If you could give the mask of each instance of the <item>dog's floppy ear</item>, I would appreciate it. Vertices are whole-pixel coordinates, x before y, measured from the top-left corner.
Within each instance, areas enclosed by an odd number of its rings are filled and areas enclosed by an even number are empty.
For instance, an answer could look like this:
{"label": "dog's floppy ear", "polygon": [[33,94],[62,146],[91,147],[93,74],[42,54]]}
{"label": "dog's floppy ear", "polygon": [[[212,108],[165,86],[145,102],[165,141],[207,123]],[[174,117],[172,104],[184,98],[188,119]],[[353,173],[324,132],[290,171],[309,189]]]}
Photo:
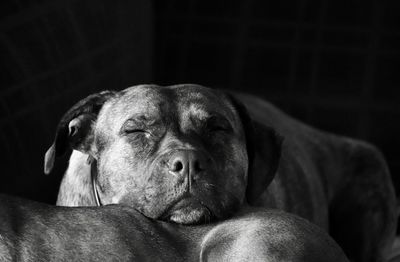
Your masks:
{"label": "dog's floppy ear", "polygon": [[84,153],[89,153],[91,144],[93,138],[92,131],[92,124],[96,121],[97,116],[105,101],[106,101],[117,93],[113,91],[103,91],[88,96],[77,103],[69,110],[64,115],[61,119],[57,127],[55,138],[53,143],[47,151],[45,155],[44,168],[45,174],[49,174],[54,166],[55,158],[64,154],[68,147],[78,150]]}
{"label": "dog's floppy ear", "polygon": [[247,187],[246,192],[246,197],[249,204],[253,204],[257,199],[267,188],[274,177],[279,165],[279,163],[281,152],[281,147],[283,139],[274,129],[261,123],[252,120],[246,108],[242,103],[232,96],[230,95],[231,100],[240,117],[246,138],[246,144],[249,162]]}

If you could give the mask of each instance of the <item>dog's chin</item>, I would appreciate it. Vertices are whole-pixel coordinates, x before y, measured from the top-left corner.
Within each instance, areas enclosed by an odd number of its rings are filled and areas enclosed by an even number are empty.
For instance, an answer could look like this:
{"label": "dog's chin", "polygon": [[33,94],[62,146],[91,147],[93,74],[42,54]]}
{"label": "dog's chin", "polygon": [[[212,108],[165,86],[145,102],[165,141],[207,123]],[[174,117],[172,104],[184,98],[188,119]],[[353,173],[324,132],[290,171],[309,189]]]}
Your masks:
{"label": "dog's chin", "polygon": [[188,225],[199,224],[205,223],[211,220],[208,210],[204,208],[191,208],[187,207],[189,208],[184,208],[179,210],[173,211],[170,215],[168,219],[171,222]]}
{"label": "dog's chin", "polygon": [[209,208],[195,201],[187,200],[183,200],[171,208],[164,217],[163,220],[179,224],[190,225],[202,224],[212,222],[213,216]]}

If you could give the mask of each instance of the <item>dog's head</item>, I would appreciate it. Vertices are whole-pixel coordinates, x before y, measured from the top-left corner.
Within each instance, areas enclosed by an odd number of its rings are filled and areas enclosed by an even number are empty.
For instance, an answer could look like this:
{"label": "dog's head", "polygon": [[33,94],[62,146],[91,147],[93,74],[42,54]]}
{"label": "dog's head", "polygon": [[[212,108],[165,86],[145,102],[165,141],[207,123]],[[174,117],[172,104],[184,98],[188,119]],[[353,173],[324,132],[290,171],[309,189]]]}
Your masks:
{"label": "dog's head", "polygon": [[272,179],[278,164],[280,149],[280,140],[272,129],[252,122],[244,106],[233,97],[222,92],[196,85],[181,85],[166,87],[151,85],[140,85],[118,92],[107,91],[92,95],[78,103],[65,114],[58,127],[55,141],[45,156],[45,172],[50,173],[56,156],[64,153],[68,145],[86,154],[95,161],[98,194],[103,204],[117,203],[132,206],[148,217],[186,224],[206,222],[212,219],[221,219],[232,214],[246,199],[251,202],[264,190]]}

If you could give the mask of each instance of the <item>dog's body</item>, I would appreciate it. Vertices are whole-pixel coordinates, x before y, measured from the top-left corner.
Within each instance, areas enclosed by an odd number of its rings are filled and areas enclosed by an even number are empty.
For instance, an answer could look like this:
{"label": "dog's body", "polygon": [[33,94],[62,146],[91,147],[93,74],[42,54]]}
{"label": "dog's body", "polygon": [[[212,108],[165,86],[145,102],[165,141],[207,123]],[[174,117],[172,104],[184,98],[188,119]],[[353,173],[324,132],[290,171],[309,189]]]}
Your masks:
{"label": "dog's body", "polygon": [[378,261],[388,252],[392,245],[396,229],[396,203],[395,194],[390,175],[387,165],[381,153],[373,146],[364,142],[319,131],[293,119],[266,102],[252,96],[240,95],[239,97],[246,106],[253,120],[271,126],[286,139],[283,144],[280,166],[274,179],[264,193],[252,204],[256,206],[275,207],[304,217],[328,230],[334,238],[342,247],[350,258],[356,261]]}
{"label": "dog's body", "polygon": [[[118,93],[104,93],[86,100],[76,106],[64,116],[59,127],[55,143],[46,155],[46,169],[50,170],[57,150],[63,152],[67,139],[74,150],[70,160],[70,164],[61,185],[57,204],[65,206],[96,206],[96,196],[103,204],[122,203],[135,207],[147,216],[157,219],[165,219],[184,224],[201,223],[216,218],[220,220],[230,216],[246,202],[254,206],[278,208],[301,216],[329,231],[353,261],[379,261],[383,259],[393,240],[396,225],[395,196],[385,161],[377,150],[366,143],[321,132],[294,120],[263,100],[241,94],[233,98],[217,91],[194,85],[163,87],[153,86],[136,86]],[[147,120],[153,120],[147,125],[128,122],[138,112]],[[279,152],[280,142],[275,132],[284,137],[279,167],[274,179]],[[152,142],[144,142],[145,138],[126,139],[127,134],[139,132]],[[177,178],[182,171],[189,178],[183,182]],[[144,129],[159,123],[157,127],[148,132]],[[215,112],[218,116],[217,121],[211,120]],[[152,135],[156,130],[164,130],[159,134]],[[240,103],[246,106],[249,115]],[[175,165],[177,158],[181,164]],[[192,190],[190,180],[195,186]],[[101,191],[97,196],[96,188]]]}
{"label": "dog's body", "polygon": [[197,226],[183,226],[149,219],[132,208],[120,205],[112,205],[101,207],[80,207],[76,208],[56,207],[25,200],[0,195],[0,261],[142,261],[308,261],[345,262],[347,260],[343,252],[337,245],[323,230],[300,218],[282,212],[251,209],[243,210],[232,219],[219,223]]}

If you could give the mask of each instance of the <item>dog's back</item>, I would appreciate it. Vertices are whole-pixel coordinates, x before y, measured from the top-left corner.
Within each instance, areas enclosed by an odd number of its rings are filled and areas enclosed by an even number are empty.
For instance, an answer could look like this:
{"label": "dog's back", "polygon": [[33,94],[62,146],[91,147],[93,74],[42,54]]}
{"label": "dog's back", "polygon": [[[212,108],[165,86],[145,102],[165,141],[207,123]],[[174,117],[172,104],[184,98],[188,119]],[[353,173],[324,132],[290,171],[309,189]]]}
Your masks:
{"label": "dog's back", "polygon": [[[394,237],[396,226],[396,205],[395,194],[387,164],[378,149],[365,142],[324,132],[295,120],[266,101],[250,95],[240,94],[236,96],[246,107],[253,120],[272,127],[284,137],[280,164],[276,175],[274,179],[258,200],[252,204],[259,206],[275,207],[304,217],[328,230],[344,249],[349,256],[357,261],[368,261],[372,258],[381,257],[388,252]],[[358,253],[351,247],[357,242]]]}

